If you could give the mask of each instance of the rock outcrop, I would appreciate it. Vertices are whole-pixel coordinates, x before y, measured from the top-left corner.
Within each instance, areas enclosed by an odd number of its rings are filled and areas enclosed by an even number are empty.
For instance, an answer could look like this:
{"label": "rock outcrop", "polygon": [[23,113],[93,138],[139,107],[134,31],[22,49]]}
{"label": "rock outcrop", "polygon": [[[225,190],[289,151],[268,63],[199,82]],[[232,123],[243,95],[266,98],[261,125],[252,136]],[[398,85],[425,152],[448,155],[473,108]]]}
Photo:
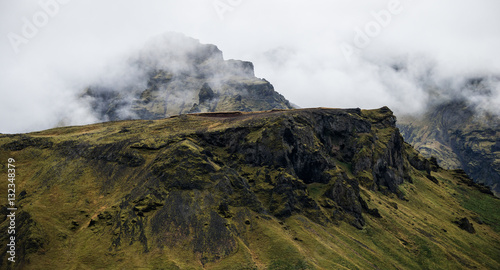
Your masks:
{"label": "rock outcrop", "polygon": [[[251,62],[236,60],[224,60],[222,53],[215,45],[203,44],[194,39],[178,34],[170,33],[151,42],[130,59],[130,65],[122,76],[137,77],[135,80],[113,79],[119,82],[96,83],[88,87],[82,95],[82,99],[89,103],[93,110],[101,120],[146,119],[158,119],[180,114],[198,112],[233,111],[256,111],[276,109],[292,109],[290,103],[281,95],[275,91],[273,85],[264,79],[255,78],[254,67]],[[127,74],[128,70],[132,70],[133,74]],[[106,82],[106,76],[101,80]]]}

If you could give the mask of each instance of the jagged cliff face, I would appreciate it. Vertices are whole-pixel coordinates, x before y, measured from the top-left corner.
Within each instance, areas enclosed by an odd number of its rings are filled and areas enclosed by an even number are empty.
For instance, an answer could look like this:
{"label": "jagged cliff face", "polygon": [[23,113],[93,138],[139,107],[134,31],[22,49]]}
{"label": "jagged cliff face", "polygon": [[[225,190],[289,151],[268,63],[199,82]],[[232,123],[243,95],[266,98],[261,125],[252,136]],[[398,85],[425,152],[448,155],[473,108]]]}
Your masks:
{"label": "jagged cliff face", "polygon": [[222,53],[215,45],[202,44],[195,40],[182,35],[172,33],[152,41],[138,53],[130,59],[128,69],[133,71],[132,76],[138,76],[135,80],[123,79],[124,83],[97,83],[87,88],[81,98],[89,103],[100,120],[146,119],[158,119],[179,114],[199,112],[230,111],[254,111],[276,109],[290,109],[291,105],[284,97],[275,91],[273,86],[267,81],[255,77],[253,63],[236,60],[224,60]]}
{"label": "jagged cliff face", "polygon": [[[23,135],[1,135],[0,140],[0,159],[11,157],[16,159],[19,217],[18,246],[25,247],[18,252],[18,265],[2,261],[2,268],[33,269],[62,269],[72,267],[114,269],[153,268],[176,269],[327,269],[349,268],[411,269],[452,267],[461,269],[479,267],[494,269],[500,267],[498,226],[500,200],[478,191],[465,175],[440,169],[404,142],[395,125],[395,118],[388,108],[370,111],[329,109],[279,110],[254,113],[218,113],[185,115],[154,121],[126,121],[56,129]],[[494,210],[479,208],[470,202],[470,198]],[[213,95],[206,86],[201,96]],[[5,229],[9,221],[2,220],[1,229]]]}
{"label": "jagged cliff face", "polygon": [[462,169],[477,182],[489,186],[498,196],[500,192],[500,121],[497,116],[486,114],[478,114],[477,109],[463,101],[452,101],[435,106],[420,119],[404,118],[399,124],[405,140],[411,144],[426,157],[435,157],[440,165],[448,169]]}

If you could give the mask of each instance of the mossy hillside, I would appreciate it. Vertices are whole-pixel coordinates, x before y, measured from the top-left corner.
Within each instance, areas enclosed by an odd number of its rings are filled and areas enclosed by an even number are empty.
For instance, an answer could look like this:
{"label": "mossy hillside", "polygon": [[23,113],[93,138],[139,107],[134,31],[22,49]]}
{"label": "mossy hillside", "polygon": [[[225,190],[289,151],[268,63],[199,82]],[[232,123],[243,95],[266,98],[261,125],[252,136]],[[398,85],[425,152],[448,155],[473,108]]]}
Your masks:
{"label": "mossy hillside", "polygon": [[[499,202],[489,195],[476,192],[477,188],[463,183],[454,173],[443,170],[435,171],[407,145],[399,143],[391,112],[385,109],[369,111],[321,109],[252,113],[198,114],[153,121],[126,121],[55,129],[23,135],[5,135],[0,138],[0,159],[15,158],[17,165],[17,194],[26,191],[19,199],[19,213],[30,215],[20,234],[21,244],[35,243],[19,253],[20,263],[10,266],[3,260],[2,267],[25,269],[69,268],[134,269],[364,269],[377,267],[381,269],[477,268],[496,269],[499,265],[499,235],[494,229],[495,219],[484,219],[484,224],[477,223],[474,218],[499,209]],[[465,217],[472,221],[477,233],[469,234],[452,222]],[[467,205],[463,197],[480,198],[485,208]],[[360,172],[356,173],[362,159],[369,160]],[[362,156],[355,154],[366,148]]]}

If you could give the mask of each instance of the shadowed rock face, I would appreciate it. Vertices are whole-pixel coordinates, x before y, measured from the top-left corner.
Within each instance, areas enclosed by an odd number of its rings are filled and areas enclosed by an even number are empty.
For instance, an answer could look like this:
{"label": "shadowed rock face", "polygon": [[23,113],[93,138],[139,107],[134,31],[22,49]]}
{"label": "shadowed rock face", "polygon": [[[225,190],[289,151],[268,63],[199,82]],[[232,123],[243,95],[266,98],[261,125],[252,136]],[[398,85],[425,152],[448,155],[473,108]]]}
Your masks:
{"label": "shadowed rock face", "polygon": [[448,169],[462,169],[475,181],[489,186],[496,195],[500,195],[500,153],[499,148],[500,122],[497,116],[485,114],[479,115],[474,108],[461,101],[455,101],[436,106],[420,119],[406,119],[399,123],[404,138],[426,157],[435,157],[441,166]]}
{"label": "shadowed rock face", "polygon": [[[224,60],[221,51],[214,45],[201,44],[197,40],[177,34],[169,34],[149,44],[130,60],[129,69],[134,71],[130,74],[126,73],[122,76],[137,77],[124,83],[95,84],[86,89],[82,95],[83,99],[90,103],[93,110],[101,120],[146,119],[158,119],[180,114],[198,112],[231,111],[256,111],[276,109],[291,109],[289,102],[281,95],[275,91],[273,86],[268,81],[254,77],[254,65],[250,62],[235,60]],[[105,81],[107,75],[103,75]]]}
{"label": "shadowed rock face", "polygon": [[[96,252],[109,255],[94,256],[91,261],[102,258],[100,264],[113,269],[136,254],[153,257],[159,254],[176,269],[184,265],[205,267],[250,254],[237,260],[255,262],[251,254],[258,252],[267,260],[264,265],[285,265],[285,270],[295,265],[313,265],[311,261],[296,256],[294,247],[312,239],[325,230],[345,226],[347,235],[367,234],[369,223],[384,227],[391,221],[384,221],[398,206],[391,201],[389,213],[381,201],[394,199],[403,204],[410,198],[400,187],[417,179],[436,187],[439,183],[429,181],[437,169],[404,142],[395,125],[395,117],[387,107],[377,110],[306,109],[244,113],[205,113],[185,115],[154,121],[125,121],[81,127],[70,127],[23,135],[3,135],[0,139],[0,157],[13,156],[19,161],[20,175],[30,174],[30,178],[20,177],[19,188],[24,191],[19,200],[21,221],[20,243],[29,243],[20,253],[21,266],[30,266],[29,261],[43,260],[46,252],[50,258],[72,254],[72,259],[86,265],[87,256]],[[296,218],[306,223],[292,230],[284,223]],[[338,238],[328,233],[320,240],[338,243]],[[281,247],[288,261],[272,255]],[[371,254],[373,249],[360,245],[355,250],[363,250]],[[450,219],[445,228],[459,228]],[[301,229],[310,230],[307,234],[297,235]],[[307,243],[301,250],[311,249]]]}

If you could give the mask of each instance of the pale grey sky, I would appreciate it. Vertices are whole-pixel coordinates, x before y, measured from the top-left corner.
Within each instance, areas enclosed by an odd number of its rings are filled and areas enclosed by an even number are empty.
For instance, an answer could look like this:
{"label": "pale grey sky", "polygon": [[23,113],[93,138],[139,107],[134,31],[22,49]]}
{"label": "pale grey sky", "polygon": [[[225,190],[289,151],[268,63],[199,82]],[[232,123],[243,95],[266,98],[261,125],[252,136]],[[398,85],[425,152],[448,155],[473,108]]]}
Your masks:
{"label": "pale grey sky", "polygon": [[[373,108],[387,105],[398,113],[416,113],[426,104],[428,97],[420,82],[425,78],[447,86],[468,76],[500,75],[500,0],[467,1],[463,0],[422,1],[400,0],[268,1],[258,0],[146,0],[142,1],[48,0],[32,1],[0,0],[0,133],[33,131],[53,127],[63,119],[69,124],[83,124],[95,121],[92,115],[75,99],[75,95],[88,83],[108,71],[109,63],[125,57],[143,46],[149,39],[170,31],[180,32],[206,43],[216,44],[223,52],[226,59],[239,59],[255,62],[256,76],[268,79],[277,90],[292,102],[302,107],[350,107]],[[494,94],[486,100],[484,106],[497,110],[500,106],[500,89],[497,82],[494,86]],[[410,65],[405,72],[397,72],[389,66],[401,62]]]}

